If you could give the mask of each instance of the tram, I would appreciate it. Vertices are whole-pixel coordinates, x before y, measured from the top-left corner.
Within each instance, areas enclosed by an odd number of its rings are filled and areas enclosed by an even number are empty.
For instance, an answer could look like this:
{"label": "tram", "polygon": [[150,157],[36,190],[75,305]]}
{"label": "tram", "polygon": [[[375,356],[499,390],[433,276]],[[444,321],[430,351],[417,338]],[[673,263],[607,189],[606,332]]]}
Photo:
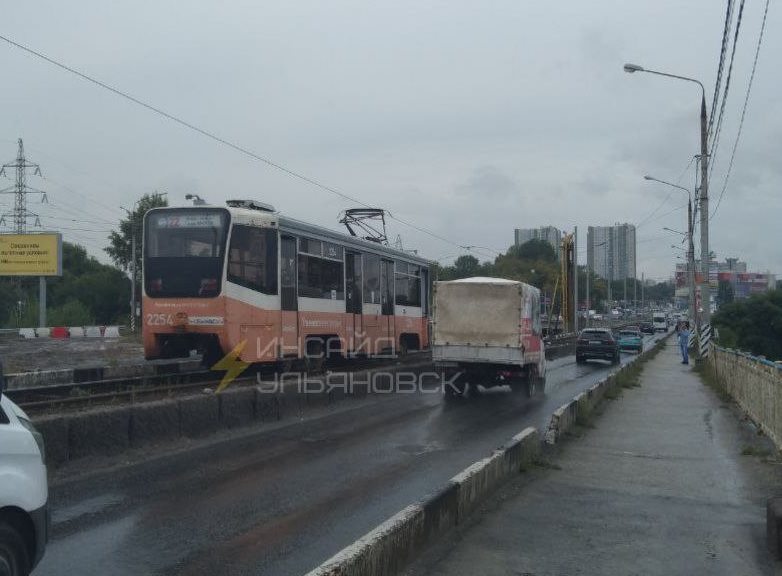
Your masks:
{"label": "tram", "polygon": [[187,356],[194,350],[202,354],[207,366],[233,351],[242,361],[253,363],[289,363],[300,359],[317,361],[336,353],[344,357],[396,354],[429,347],[429,261],[374,241],[351,236],[283,216],[268,205],[251,200],[230,200],[225,207],[199,206],[156,208],[147,212],[144,219],[143,287],[142,314],[144,355],[148,359]]}

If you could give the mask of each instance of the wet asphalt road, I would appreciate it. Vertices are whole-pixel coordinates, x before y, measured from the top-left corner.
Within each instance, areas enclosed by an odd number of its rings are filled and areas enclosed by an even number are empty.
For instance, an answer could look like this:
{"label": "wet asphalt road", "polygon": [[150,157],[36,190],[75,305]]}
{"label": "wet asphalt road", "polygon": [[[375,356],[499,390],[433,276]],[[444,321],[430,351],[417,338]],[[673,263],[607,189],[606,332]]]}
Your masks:
{"label": "wet asphalt road", "polygon": [[447,401],[435,394],[398,395],[338,403],[318,416],[299,421],[290,420],[230,438],[54,486],[51,495],[53,510],[53,536],[35,576],[62,575],[214,574],[237,575],[302,575],[396,512],[442,485],[454,475],[529,425],[544,431],[554,410],[608,373],[610,365],[599,361],[577,366],[572,356],[549,362],[546,394],[529,399],[500,387],[468,398]]}

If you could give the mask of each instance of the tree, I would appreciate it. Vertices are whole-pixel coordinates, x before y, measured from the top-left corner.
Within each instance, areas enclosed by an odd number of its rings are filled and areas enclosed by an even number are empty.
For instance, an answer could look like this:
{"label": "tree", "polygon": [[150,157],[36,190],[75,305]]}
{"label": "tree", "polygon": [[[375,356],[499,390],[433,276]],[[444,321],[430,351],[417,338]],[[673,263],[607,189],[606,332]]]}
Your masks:
{"label": "tree", "polygon": [[135,234],[136,246],[136,271],[141,269],[143,239],[141,237],[143,219],[147,211],[153,208],[167,206],[168,202],[164,194],[156,192],[152,194],[145,194],[136,202],[134,210],[128,213],[128,218],[120,220],[119,231],[112,231],[109,237],[109,246],[103,249],[111,258],[117,267],[125,271],[130,269],[132,249],[132,240]]}
{"label": "tree", "polygon": [[[62,244],[63,276],[56,278],[48,278],[47,283],[47,319],[49,325],[82,326],[92,324],[112,324],[126,319],[129,312],[130,285],[125,274],[113,266],[103,264],[87,254],[84,247],[66,242]],[[38,326],[38,280],[23,278],[18,285],[14,279],[4,279],[0,281],[0,319],[7,327]]]}
{"label": "tree", "polygon": [[720,343],[729,347],[735,347],[757,355],[761,355],[773,360],[782,360],[782,290],[774,290],[761,294],[757,294],[745,300],[738,300],[722,306],[712,318],[712,322],[719,332]]}
{"label": "tree", "polygon": [[554,263],[558,261],[554,248],[545,240],[534,239],[517,246],[513,246],[509,249],[507,254],[514,256],[522,260],[541,261]]}
{"label": "tree", "polygon": [[457,258],[454,264],[454,271],[456,275],[456,278],[464,278],[478,275],[480,270],[480,263],[478,259],[471,255],[464,255]]}

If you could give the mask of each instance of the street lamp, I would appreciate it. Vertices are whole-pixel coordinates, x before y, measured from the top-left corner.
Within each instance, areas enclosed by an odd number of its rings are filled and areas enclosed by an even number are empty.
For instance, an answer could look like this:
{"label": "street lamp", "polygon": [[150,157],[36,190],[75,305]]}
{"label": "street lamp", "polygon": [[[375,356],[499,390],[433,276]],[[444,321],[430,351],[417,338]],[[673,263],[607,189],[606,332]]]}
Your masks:
{"label": "street lamp", "polygon": [[[690,318],[693,322],[696,319],[695,308],[694,247],[693,232],[694,225],[692,211],[692,198],[689,189],[673,183],[662,180],[647,175],[643,178],[648,181],[653,181],[682,190],[687,194],[688,200],[687,229],[685,236],[688,242],[687,255],[687,275],[689,308]],[[663,228],[674,232],[682,234],[684,233],[668,228]]]}
{"label": "street lamp", "polygon": [[[586,302],[587,306],[586,319],[585,325],[589,328],[590,316],[589,312],[591,308],[590,295],[591,266],[590,264],[589,257],[587,257],[586,285]],[[607,244],[608,242],[607,240],[592,246],[593,260],[594,258],[594,249]]]}
{"label": "street lamp", "polygon": [[686,237],[689,236],[687,232],[678,231],[668,227],[662,227],[663,230],[678,234]]}
{"label": "street lamp", "polygon": [[705,95],[705,88],[698,79],[645,69],[639,65],[626,63],[623,68],[628,73],[643,72],[690,82],[698,84],[702,92],[702,96],[700,116],[701,171],[701,182],[699,206],[701,213],[700,217],[701,237],[701,264],[702,270],[701,299],[705,303],[704,312],[701,319],[703,324],[708,324],[710,320],[709,254],[708,230],[709,222],[708,193],[708,131]]}

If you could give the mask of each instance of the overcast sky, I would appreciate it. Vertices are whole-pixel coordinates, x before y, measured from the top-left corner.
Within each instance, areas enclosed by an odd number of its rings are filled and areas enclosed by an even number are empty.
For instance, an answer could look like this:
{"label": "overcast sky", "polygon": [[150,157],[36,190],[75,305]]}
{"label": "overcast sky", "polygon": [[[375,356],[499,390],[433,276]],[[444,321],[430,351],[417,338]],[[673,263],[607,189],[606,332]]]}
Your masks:
{"label": "overcast sky", "polygon": [[[659,279],[670,277],[678,252],[669,247],[680,239],[661,228],[686,228],[686,199],[682,191],[643,181],[644,173],[693,187],[695,167],[685,168],[699,149],[699,90],[697,85],[621,70],[625,61],[703,80],[711,106],[726,4],[716,0],[597,1],[381,2],[339,0],[214,2],[196,1],[79,2],[29,1],[4,3],[0,33],[283,165],[450,240],[450,244],[391,220],[388,234],[426,257],[451,262],[465,244],[504,250],[513,242],[513,228],[547,225],[579,230],[580,260],[586,261],[586,226],[628,222],[638,224],[638,272]],[[2,96],[0,111],[0,161],[14,160],[17,138],[22,136],[29,159],[41,165],[45,179],[30,177],[29,184],[48,191],[50,206],[29,205],[43,216],[44,227],[62,230],[65,238],[82,244],[103,260],[107,232],[143,192],[166,191],[172,204],[183,204],[186,192],[197,193],[216,205],[231,197],[267,201],[289,216],[336,228],[338,213],[353,204],[207,139],[0,41]],[[742,137],[724,198],[711,223],[711,247],[720,257],[739,256],[755,270],[782,273],[782,194],[782,81],[776,60],[782,51],[782,11],[772,4]],[[721,192],[747,86],[763,12],[763,0],[747,0],[711,187],[712,207]],[[3,210],[12,206],[12,196],[0,198]]]}

